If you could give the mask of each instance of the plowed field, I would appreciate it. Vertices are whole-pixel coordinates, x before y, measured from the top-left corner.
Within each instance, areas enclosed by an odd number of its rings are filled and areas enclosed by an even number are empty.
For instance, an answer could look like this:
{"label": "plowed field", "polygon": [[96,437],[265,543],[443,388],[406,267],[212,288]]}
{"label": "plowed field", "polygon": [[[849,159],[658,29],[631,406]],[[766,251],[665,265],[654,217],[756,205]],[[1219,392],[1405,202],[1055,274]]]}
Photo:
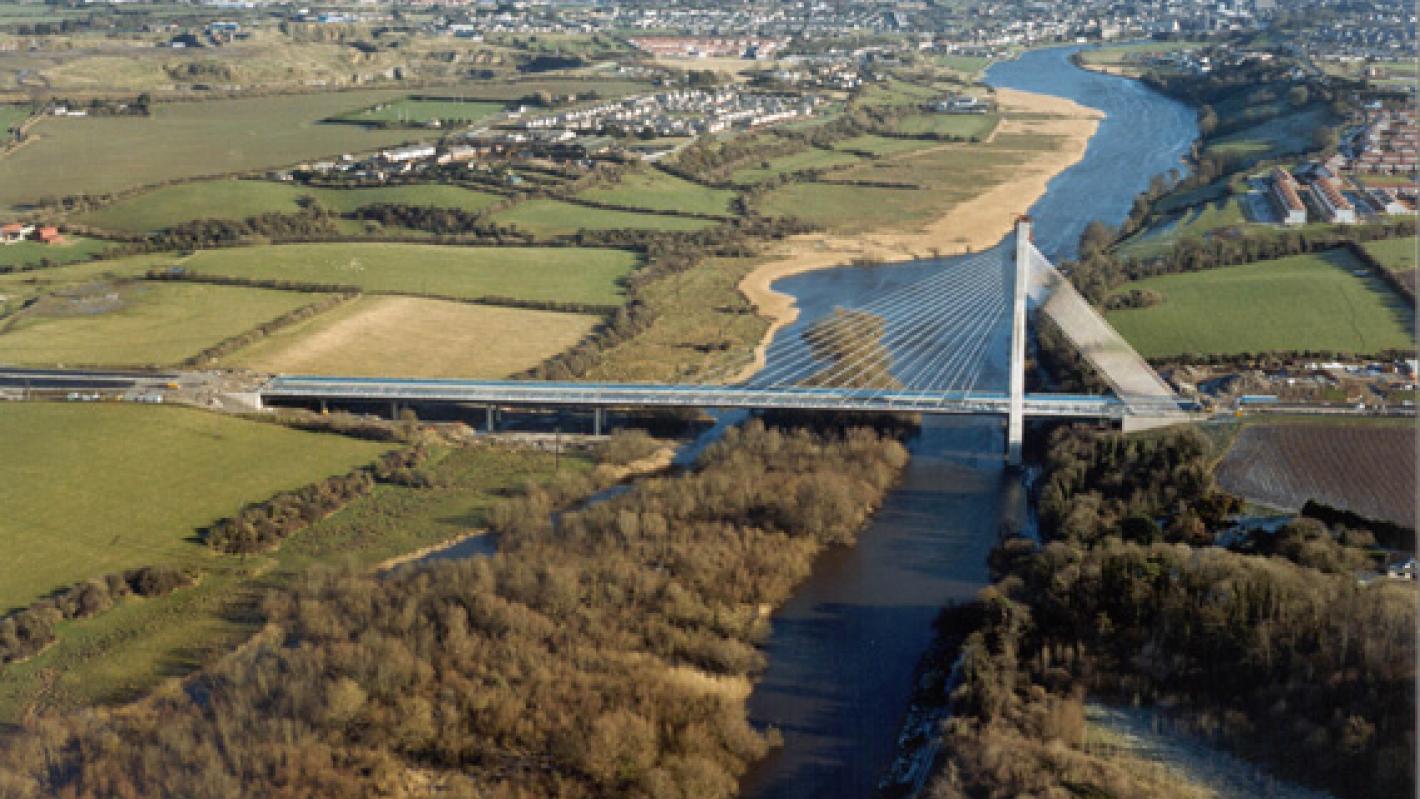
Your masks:
{"label": "plowed field", "polygon": [[1281,508],[1299,510],[1309,498],[1365,516],[1415,526],[1415,440],[1412,428],[1401,426],[1278,424],[1250,426],[1243,430],[1221,464],[1218,475],[1222,488],[1252,501]]}

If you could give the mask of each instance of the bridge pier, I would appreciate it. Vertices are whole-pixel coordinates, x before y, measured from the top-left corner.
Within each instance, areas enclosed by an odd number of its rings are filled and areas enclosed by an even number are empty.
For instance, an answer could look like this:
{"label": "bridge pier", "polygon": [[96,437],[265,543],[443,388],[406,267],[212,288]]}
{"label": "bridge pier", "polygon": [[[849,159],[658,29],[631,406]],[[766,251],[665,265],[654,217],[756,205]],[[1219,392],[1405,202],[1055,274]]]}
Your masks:
{"label": "bridge pier", "polygon": [[593,436],[602,436],[605,420],[605,409],[601,407],[595,407],[593,410]]}
{"label": "bridge pier", "polygon": [[1023,458],[1026,319],[1027,274],[1031,236],[1031,225],[1029,217],[1023,216],[1018,219],[1016,226],[1016,244],[1014,258],[1014,274],[1011,345],[1009,363],[1009,394],[1008,401],[1006,461],[1008,466],[1020,466]]}
{"label": "bridge pier", "polygon": [[496,409],[493,404],[485,405],[485,432],[490,434],[496,432]]}

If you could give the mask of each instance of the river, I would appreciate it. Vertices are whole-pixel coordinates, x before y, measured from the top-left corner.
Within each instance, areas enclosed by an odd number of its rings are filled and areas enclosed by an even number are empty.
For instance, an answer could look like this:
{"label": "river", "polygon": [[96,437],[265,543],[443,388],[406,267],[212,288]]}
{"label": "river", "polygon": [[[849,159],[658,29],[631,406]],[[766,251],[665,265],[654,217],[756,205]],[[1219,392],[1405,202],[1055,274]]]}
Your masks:
{"label": "river", "polygon": [[[999,419],[929,417],[909,447],[913,456],[900,485],[891,492],[855,547],[831,549],[817,561],[811,576],[776,614],[766,650],[769,666],[748,700],[751,718],[758,726],[779,728],[785,745],[749,772],[741,784],[746,799],[866,799],[894,754],[896,736],[908,703],[914,669],[933,636],[931,623],[943,604],[972,597],[987,582],[986,557],[1007,517],[1020,514],[1024,500],[1019,480],[1003,471],[1004,434]],[[1082,70],[1068,61],[1074,47],[1033,51],[989,68],[986,78],[991,85],[1061,96],[1106,112],[1081,161],[1052,180],[1045,195],[1031,208],[1037,245],[1052,258],[1072,257],[1081,231],[1093,219],[1118,225],[1152,176],[1178,166],[1197,134],[1194,111],[1131,80]],[[929,260],[887,266],[849,267],[808,273],[780,280],[774,287],[795,297],[801,310],[798,320],[781,331],[769,350],[769,367],[798,348],[801,329],[826,313],[911,283],[951,263]],[[981,386],[1004,388],[1004,346],[993,346]]]}

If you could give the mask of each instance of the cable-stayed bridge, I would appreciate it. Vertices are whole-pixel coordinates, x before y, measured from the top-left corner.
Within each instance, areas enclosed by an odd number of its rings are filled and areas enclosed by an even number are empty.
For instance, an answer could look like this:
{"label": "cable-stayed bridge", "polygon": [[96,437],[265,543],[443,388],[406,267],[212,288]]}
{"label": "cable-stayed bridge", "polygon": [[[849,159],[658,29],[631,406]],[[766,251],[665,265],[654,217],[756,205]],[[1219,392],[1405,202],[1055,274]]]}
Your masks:
{"label": "cable-stayed bridge", "polygon": [[[598,431],[606,408],[667,407],[772,409],[874,413],[975,414],[1006,416],[1009,461],[1019,462],[1024,419],[1031,417],[1108,419],[1134,430],[1188,419],[1175,394],[1031,243],[1029,221],[1020,221],[1010,245],[958,260],[911,284],[837,310],[796,335],[778,335],[769,349],[765,366],[748,379],[732,383],[724,376],[711,376],[692,384],[659,384],[289,376],[274,377],[258,392],[263,400],[339,401],[482,404],[492,413],[496,406],[592,408]],[[1113,396],[1024,392],[1029,308],[1050,317],[1114,391]]]}

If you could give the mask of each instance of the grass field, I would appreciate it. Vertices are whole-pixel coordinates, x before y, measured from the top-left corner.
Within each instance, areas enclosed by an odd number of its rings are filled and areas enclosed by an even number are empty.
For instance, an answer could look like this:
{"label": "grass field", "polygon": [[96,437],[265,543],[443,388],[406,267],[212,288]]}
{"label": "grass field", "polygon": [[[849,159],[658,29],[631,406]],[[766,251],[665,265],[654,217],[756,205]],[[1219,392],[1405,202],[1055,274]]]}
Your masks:
{"label": "grass field", "polygon": [[333,243],[329,244],[297,244],[201,251],[183,263],[196,273],[257,279],[276,279],[356,286],[371,291],[418,293],[470,299],[486,296],[599,304],[621,304],[620,281],[637,265],[636,255],[622,250],[575,248],[496,247],[461,247],[414,244],[363,243]]}
{"label": "grass field", "polygon": [[224,360],[226,365],[283,373],[376,376],[502,378],[534,366],[582,340],[600,321],[597,316],[475,305],[455,302],[402,297],[368,296],[274,334]]}
{"label": "grass field", "polygon": [[1144,230],[1122,243],[1119,248],[1120,253],[1132,257],[1148,257],[1162,255],[1185,238],[1201,238],[1216,230],[1244,225],[1247,221],[1239,198],[1232,195],[1191,208],[1177,217]]}
{"label": "grass field", "polygon": [[417,99],[404,98],[370,107],[337,115],[334,119],[344,121],[364,123],[400,122],[414,124],[420,124],[436,121],[456,123],[473,123],[492,116],[506,108],[504,102]]}
{"label": "grass field", "polygon": [[491,217],[496,223],[513,225],[540,237],[572,234],[581,229],[610,230],[615,229],[674,230],[678,231],[699,230],[714,226],[714,221],[694,218],[649,214],[593,208],[550,199],[536,199],[520,203]]}
{"label": "grass field", "polygon": [[5,134],[11,129],[17,126],[31,115],[31,105],[0,105],[0,145],[10,138]]}
{"label": "grass field", "polygon": [[734,171],[730,177],[733,182],[743,184],[752,184],[785,174],[807,170],[816,170],[853,164],[861,159],[848,153],[814,148],[778,157]]}
{"label": "grass field", "polygon": [[986,138],[1001,120],[998,114],[937,114],[925,113],[908,116],[898,121],[896,128],[899,132],[911,134],[923,134],[927,133],[965,138]]}
{"label": "grass field", "polygon": [[272,181],[244,180],[212,180],[186,183],[155,189],[81,215],[75,221],[95,228],[130,233],[143,233],[163,229],[188,221],[207,218],[238,219],[269,212],[294,212],[299,210],[298,198],[312,196],[324,207],[343,213],[376,203],[394,203],[434,207],[456,208],[476,212],[500,200],[501,196],[454,186],[437,184],[347,189],[316,188]]}
{"label": "grass field", "polygon": [[1117,65],[1149,55],[1162,54],[1201,47],[1205,43],[1179,40],[1181,41],[1152,41],[1092,48],[1081,51],[1080,56],[1087,64],[1096,64]]}
{"label": "grass field", "polygon": [[1368,242],[1362,245],[1369,254],[1389,269],[1396,271],[1409,271],[1417,268],[1417,240],[1415,236],[1406,237]]}
{"label": "grass field", "polygon": [[1284,115],[1211,141],[1205,152],[1223,154],[1245,158],[1252,162],[1306,151],[1313,146],[1313,132],[1324,123],[1329,113],[1325,107],[1314,107],[1309,109]]}
{"label": "grass field", "polygon": [[50,196],[103,193],[180,178],[227,173],[283,165],[307,159],[375,148],[416,138],[414,132],[402,130],[374,130],[356,126],[319,123],[332,114],[400,96],[396,91],[356,91],[310,95],[278,96],[157,105],[152,117],[46,118],[31,129],[32,141],[0,160],[0,209]]}
{"label": "grass field", "polygon": [[50,245],[29,241],[0,246],[0,267],[13,267],[38,266],[47,261],[53,264],[65,264],[88,260],[110,246],[109,242],[101,240],[69,235],[65,235],[65,244],[56,244]]}
{"label": "grass field", "polygon": [[[48,708],[73,709],[133,698],[173,675],[187,673],[208,659],[225,654],[261,627],[255,605],[268,589],[285,585],[315,565],[342,565],[366,567],[482,526],[488,507],[500,497],[530,481],[544,481],[553,475],[554,457],[550,454],[482,447],[435,453],[435,486],[419,489],[388,484],[287,540],[276,554],[251,558],[208,556],[206,574],[199,584],[160,599],[130,599],[94,618],[59,625],[59,641],[34,659],[0,669],[0,722],[16,722],[26,705],[35,701]],[[288,464],[311,460],[329,447],[350,443],[335,437],[312,435],[292,442],[286,439],[241,462],[257,464],[271,472],[267,459],[293,448]],[[558,465],[563,472],[588,469],[586,459],[564,452]],[[169,503],[155,503],[161,511],[174,512]],[[295,479],[296,485],[319,475],[313,474]],[[215,511],[220,515],[235,509],[224,507]],[[203,496],[213,493],[203,485]],[[249,424],[221,419],[233,425]]]}
{"label": "grass field", "polygon": [[923,140],[903,139],[866,134],[845,139],[836,143],[835,149],[846,151],[859,151],[878,156],[890,155],[909,152],[935,146],[934,142]]}
{"label": "grass field", "polygon": [[0,362],[36,365],[173,365],[221,341],[318,299],[318,295],[210,285],[141,282],[125,283],[99,282],[70,289],[71,296],[49,295],[7,322],[4,333],[0,333]]}
{"label": "grass field", "polygon": [[651,209],[710,214],[728,214],[729,204],[736,194],[732,191],[708,188],[656,170],[642,170],[627,174],[615,185],[585,191],[580,196],[588,200],[610,204]]}
{"label": "grass field", "polygon": [[830,179],[876,181],[920,187],[915,189],[883,188],[821,184],[792,183],[770,190],[756,201],[756,210],[767,215],[790,215],[842,232],[859,232],[873,228],[899,229],[916,226],[939,217],[955,205],[974,198],[987,187],[1012,177],[1012,170],[1037,150],[1058,146],[1057,137],[1032,134],[1001,133],[990,144],[938,143],[929,147],[890,154],[832,174]]}
{"label": "grass field", "polygon": [[1413,311],[1377,279],[1352,273],[1365,268],[1343,249],[1322,254],[1301,256],[1130,282],[1119,290],[1150,289],[1163,293],[1163,303],[1150,308],[1110,312],[1107,319],[1146,357],[1174,356],[1189,353],[1230,354],[1267,351],[1326,350],[1361,353],[1414,348]]}
{"label": "grass field", "polygon": [[62,586],[122,569],[158,564],[197,565],[214,558],[206,547],[191,540],[196,530],[238,510],[242,505],[370,461],[389,446],[330,435],[314,434],[187,409],[113,404],[10,403],[0,415],[0,436],[9,452],[25,456],[0,459],[0,540],[5,541],[7,556],[0,560],[0,608],[21,607]]}

